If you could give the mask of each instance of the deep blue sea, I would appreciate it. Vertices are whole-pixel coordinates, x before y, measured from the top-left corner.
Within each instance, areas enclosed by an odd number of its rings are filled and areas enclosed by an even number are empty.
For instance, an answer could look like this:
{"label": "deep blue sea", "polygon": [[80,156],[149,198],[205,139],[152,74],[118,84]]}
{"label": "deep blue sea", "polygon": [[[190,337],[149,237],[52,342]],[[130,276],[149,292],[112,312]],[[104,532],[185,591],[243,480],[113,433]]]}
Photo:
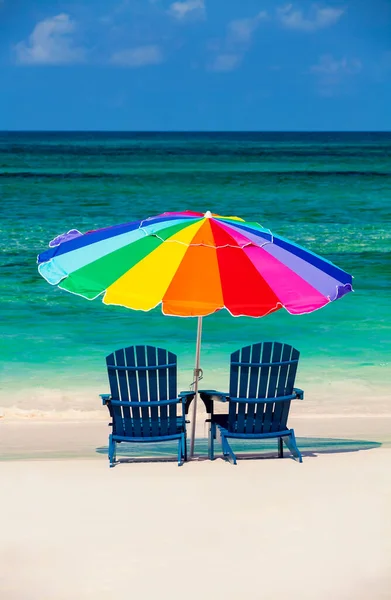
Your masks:
{"label": "deep blue sea", "polygon": [[101,304],[100,299],[90,302],[48,285],[37,273],[36,257],[56,235],[74,228],[85,231],[151,216],[166,211],[190,209],[237,216],[254,221],[322,255],[354,275],[354,293],[310,315],[292,316],[282,310],[261,319],[233,318],[224,311],[204,319],[202,358],[205,387],[226,387],[229,353],[242,345],[263,340],[277,340],[291,343],[302,352],[297,383],[306,390],[305,410],[311,413],[390,412],[391,348],[391,133],[16,133],[0,133],[0,296],[0,409],[5,416],[42,414],[87,416],[99,408],[98,392],[107,392],[105,356],[116,348],[138,343],[159,344],[177,353],[180,371],[179,387],[185,389],[191,383],[197,320],[162,316],[159,308],[147,314]]}

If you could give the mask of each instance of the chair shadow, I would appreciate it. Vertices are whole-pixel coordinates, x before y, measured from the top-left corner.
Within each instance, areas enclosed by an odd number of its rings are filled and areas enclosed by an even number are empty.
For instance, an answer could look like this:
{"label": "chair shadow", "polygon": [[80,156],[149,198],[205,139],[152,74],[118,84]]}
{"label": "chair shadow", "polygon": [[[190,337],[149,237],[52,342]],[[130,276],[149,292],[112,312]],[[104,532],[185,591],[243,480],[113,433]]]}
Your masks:
{"label": "chair shadow", "polygon": [[[334,454],[363,451],[381,447],[382,443],[373,441],[332,438],[310,438],[295,438],[303,458],[315,458],[323,454]],[[119,444],[117,448],[117,463],[136,463],[177,462],[177,443],[167,442],[145,444],[131,443]],[[239,460],[253,460],[277,458],[277,439],[264,441],[256,440],[234,440],[229,441]],[[198,439],[195,443],[195,459],[200,461],[208,460],[208,439]],[[222,458],[221,445],[217,439],[215,445],[215,458]],[[108,446],[102,446],[95,449],[98,454],[108,455]],[[293,458],[288,449],[284,447],[284,458]]]}
{"label": "chair shadow", "polygon": [[[303,438],[297,437],[296,441],[303,458],[316,458],[320,455],[327,454],[339,454],[353,452],[363,451],[381,447],[383,443],[367,440],[360,440],[341,438]],[[253,460],[278,458],[276,445],[278,444],[274,440],[274,444],[268,443],[258,447],[253,446],[250,451],[249,443],[244,453],[242,445],[236,444],[231,444],[232,440],[229,441],[239,460]],[[294,459],[288,448],[284,446],[284,458]]]}

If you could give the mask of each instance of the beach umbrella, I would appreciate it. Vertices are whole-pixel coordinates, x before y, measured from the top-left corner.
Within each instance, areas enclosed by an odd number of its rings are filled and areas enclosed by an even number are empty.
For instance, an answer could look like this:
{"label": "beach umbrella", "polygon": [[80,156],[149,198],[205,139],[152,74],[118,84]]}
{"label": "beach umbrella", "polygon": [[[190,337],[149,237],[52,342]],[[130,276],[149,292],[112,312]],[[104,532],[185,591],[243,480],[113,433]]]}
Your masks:
{"label": "beach umbrella", "polygon": [[190,457],[194,452],[194,445],[198,382],[203,373],[200,367],[200,354],[203,317],[225,308],[235,317],[243,316],[260,317],[284,308],[291,314],[309,313],[322,307],[352,291],[352,277],[331,262],[253,222],[246,222],[242,219],[214,214],[185,211],[181,212],[169,212],[142,220],[82,233],[75,229],[54,239],[49,245],[49,249],[38,256],[39,272],[51,284],[90,300],[101,296],[103,303],[117,305],[136,310],[148,311],[161,304],[163,314],[184,317],[198,317],[195,367],[194,372],[194,393]]}

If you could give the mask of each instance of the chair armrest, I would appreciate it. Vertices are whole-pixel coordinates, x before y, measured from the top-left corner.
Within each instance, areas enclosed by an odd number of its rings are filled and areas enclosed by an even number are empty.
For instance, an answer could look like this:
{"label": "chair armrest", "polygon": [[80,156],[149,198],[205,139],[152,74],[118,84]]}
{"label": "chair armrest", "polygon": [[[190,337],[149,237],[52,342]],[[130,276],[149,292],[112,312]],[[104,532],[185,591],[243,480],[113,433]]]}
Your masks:
{"label": "chair armrest", "polygon": [[296,395],[296,399],[304,400],[304,391],[298,388],[293,388],[293,391]]}
{"label": "chair armrest", "polygon": [[195,394],[195,392],[193,391],[180,391],[178,395],[179,398],[186,398],[190,396],[194,396]]}
{"label": "chair armrest", "polygon": [[104,405],[108,404],[108,403],[111,399],[111,394],[100,394],[100,396],[102,400],[102,404]]}
{"label": "chair armrest", "polygon": [[[229,400],[229,395],[230,394],[215,390],[199,390],[199,394],[201,395],[202,394],[208,397],[212,400],[216,400],[221,402],[225,402]],[[214,397],[216,398],[211,398]]]}

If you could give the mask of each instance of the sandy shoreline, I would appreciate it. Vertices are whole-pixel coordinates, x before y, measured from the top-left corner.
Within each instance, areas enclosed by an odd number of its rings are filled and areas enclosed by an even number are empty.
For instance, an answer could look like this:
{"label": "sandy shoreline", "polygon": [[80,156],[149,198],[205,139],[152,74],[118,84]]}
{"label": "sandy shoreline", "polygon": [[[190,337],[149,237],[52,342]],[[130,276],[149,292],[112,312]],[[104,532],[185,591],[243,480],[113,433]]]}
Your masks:
{"label": "sandy shoreline", "polygon": [[[109,418],[90,421],[71,421],[32,419],[5,419],[0,421],[0,460],[48,459],[73,458],[100,459],[103,455],[111,429],[108,425]],[[332,440],[352,440],[358,442],[371,442],[384,447],[391,447],[391,415],[374,414],[348,417],[344,415],[313,415],[290,417],[289,426],[294,428],[298,439],[302,438],[308,446],[308,440],[316,439],[312,447],[316,452],[317,444],[320,448]],[[206,413],[199,411],[197,422],[197,438],[207,438]],[[358,444],[356,450],[360,449]]]}
{"label": "sandy shoreline", "polygon": [[188,599],[211,598],[236,600],[247,597],[270,600],[282,595],[299,600],[387,600],[391,598],[391,449],[376,449],[363,452],[319,456],[300,465],[292,460],[244,460],[236,468],[221,460],[190,463],[181,469],[170,463],[121,465],[110,470],[104,460],[24,461],[0,463],[0,477],[5,485],[0,504],[3,517],[0,547],[0,587],[2,600],[94,600],[138,598]]}
{"label": "sandy shoreline", "polygon": [[391,415],[291,417],[290,425],[294,427],[305,459],[301,465],[290,459],[240,460],[236,468],[219,458],[213,462],[206,461],[203,416],[200,412],[197,425],[198,445],[205,455],[178,469],[175,462],[124,463],[110,470],[107,459],[108,420],[85,422],[69,422],[22,419],[0,421],[0,477],[3,492],[0,496],[2,521],[0,541],[0,596],[2,600],[96,600],[137,598],[170,600],[207,598],[237,600],[247,597],[268,600],[284,594],[295,600],[391,600]]}

